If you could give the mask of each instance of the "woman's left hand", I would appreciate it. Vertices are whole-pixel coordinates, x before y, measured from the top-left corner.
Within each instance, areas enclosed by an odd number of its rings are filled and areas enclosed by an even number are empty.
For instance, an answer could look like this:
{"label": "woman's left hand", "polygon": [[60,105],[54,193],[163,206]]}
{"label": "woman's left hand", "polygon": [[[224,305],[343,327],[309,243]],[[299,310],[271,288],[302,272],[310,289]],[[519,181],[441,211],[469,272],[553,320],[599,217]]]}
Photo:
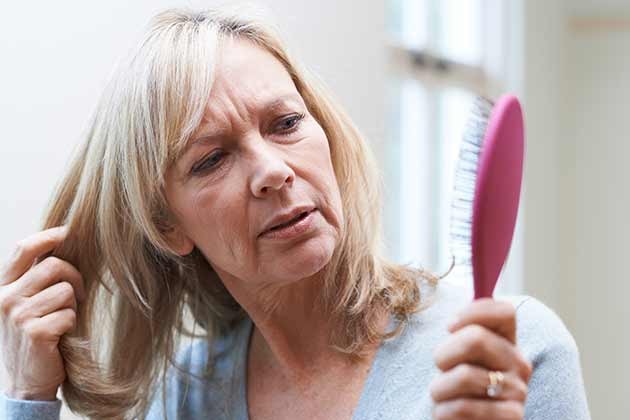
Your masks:
{"label": "woman's left hand", "polygon": [[434,420],[477,419],[523,420],[524,408],[527,393],[527,386],[532,370],[531,363],[522,356],[516,345],[516,310],[510,303],[487,299],[479,299],[467,307],[448,328],[452,335],[434,351],[434,359],[441,372],[432,382],[430,390],[434,403],[433,416]]}

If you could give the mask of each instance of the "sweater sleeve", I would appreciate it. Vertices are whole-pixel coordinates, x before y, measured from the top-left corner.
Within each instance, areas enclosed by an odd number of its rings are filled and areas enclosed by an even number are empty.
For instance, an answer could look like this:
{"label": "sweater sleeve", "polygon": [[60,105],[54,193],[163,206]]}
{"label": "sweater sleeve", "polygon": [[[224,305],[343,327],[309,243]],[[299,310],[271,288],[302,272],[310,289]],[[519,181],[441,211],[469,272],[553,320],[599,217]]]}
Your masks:
{"label": "sweater sleeve", "polygon": [[529,391],[525,409],[525,420],[556,420],[560,419],[591,420],[583,381],[578,349],[572,336],[558,316],[549,308],[535,298],[527,297],[517,307],[518,343],[523,353],[533,364],[533,371],[529,384]]}
{"label": "sweater sleeve", "polygon": [[0,394],[0,419],[5,420],[58,420],[60,417],[61,404],[61,400],[49,401],[16,400],[9,398],[4,394]]}

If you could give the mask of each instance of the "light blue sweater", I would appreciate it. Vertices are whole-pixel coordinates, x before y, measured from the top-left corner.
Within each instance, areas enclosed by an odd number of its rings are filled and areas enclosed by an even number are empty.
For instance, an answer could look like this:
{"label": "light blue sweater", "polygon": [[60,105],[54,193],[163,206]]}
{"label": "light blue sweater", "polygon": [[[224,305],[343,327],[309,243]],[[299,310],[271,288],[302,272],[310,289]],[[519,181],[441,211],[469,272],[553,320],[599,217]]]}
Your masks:
{"label": "light blue sweater", "polygon": [[[357,420],[380,419],[431,419],[432,402],[428,390],[430,382],[438,372],[434,365],[432,350],[448,337],[447,323],[470,302],[470,295],[459,288],[442,282],[436,293],[434,303],[427,309],[413,316],[401,335],[382,344],[376,355],[353,418]],[[534,368],[529,387],[525,418],[529,420],[590,420],[577,349],[572,337],[556,314],[536,299],[528,297],[505,297],[517,307],[518,343],[520,350],[533,364]],[[194,419],[198,418],[248,420],[245,385],[247,348],[253,324],[246,318],[229,335],[217,340],[210,350],[216,362],[213,375],[209,380],[176,373],[172,369],[166,383],[165,413],[163,407],[160,388],[154,397],[148,419]],[[0,419],[15,420],[58,419],[62,401],[48,402],[19,401],[0,396]],[[187,372],[201,377],[209,348],[200,339],[180,352],[178,359]]]}

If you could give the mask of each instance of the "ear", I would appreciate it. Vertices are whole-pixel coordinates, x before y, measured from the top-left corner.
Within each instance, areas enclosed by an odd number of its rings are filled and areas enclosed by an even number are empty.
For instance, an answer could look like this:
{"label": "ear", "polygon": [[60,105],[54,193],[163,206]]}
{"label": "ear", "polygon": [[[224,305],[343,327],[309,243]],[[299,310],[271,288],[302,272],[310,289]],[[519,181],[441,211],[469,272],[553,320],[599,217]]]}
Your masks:
{"label": "ear", "polygon": [[191,239],[183,232],[177,227],[174,227],[165,232],[167,241],[171,247],[178,255],[183,256],[190,254],[193,250],[195,245]]}

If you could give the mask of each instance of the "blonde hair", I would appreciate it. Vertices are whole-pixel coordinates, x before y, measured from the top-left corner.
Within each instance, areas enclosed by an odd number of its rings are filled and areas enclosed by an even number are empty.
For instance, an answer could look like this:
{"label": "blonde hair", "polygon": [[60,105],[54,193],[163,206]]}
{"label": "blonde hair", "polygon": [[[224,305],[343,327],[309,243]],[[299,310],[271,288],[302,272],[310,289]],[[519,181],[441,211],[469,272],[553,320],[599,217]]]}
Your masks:
{"label": "blonde hair", "polygon": [[[68,238],[54,254],[74,264],[82,273],[89,298],[79,306],[77,330],[63,337],[60,344],[68,376],[62,387],[64,398],[72,411],[94,418],[144,417],[157,379],[162,378],[172,359],[180,333],[191,334],[184,324],[184,310],[189,310],[208,342],[247,316],[197,249],[183,258],[170,248],[165,235],[173,223],[164,194],[164,175],[200,121],[213,83],[215,53],[226,37],[242,37],[267,50],[285,66],[309,110],[325,131],[343,203],[345,230],[330,262],[325,266],[321,303],[338,319],[330,344],[354,357],[360,357],[366,345],[399,333],[400,329],[385,335],[377,328],[378,310],[386,310],[403,321],[420,308],[419,278],[434,283],[434,278],[425,271],[388,262],[383,256],[381,241],[381,183],[375,162],[361,134],[318,79],[299,66],[289,54],[274,26],[256,13],[219,9],[201,12],[169,10],[155,16],[146,35],[129,59],[118,69],[99,102],[85,140],[53,198],[45,220],[45,228],[66,224],[70,227]],[[103,335],[105,323],[112,324],[111,336]]]}

